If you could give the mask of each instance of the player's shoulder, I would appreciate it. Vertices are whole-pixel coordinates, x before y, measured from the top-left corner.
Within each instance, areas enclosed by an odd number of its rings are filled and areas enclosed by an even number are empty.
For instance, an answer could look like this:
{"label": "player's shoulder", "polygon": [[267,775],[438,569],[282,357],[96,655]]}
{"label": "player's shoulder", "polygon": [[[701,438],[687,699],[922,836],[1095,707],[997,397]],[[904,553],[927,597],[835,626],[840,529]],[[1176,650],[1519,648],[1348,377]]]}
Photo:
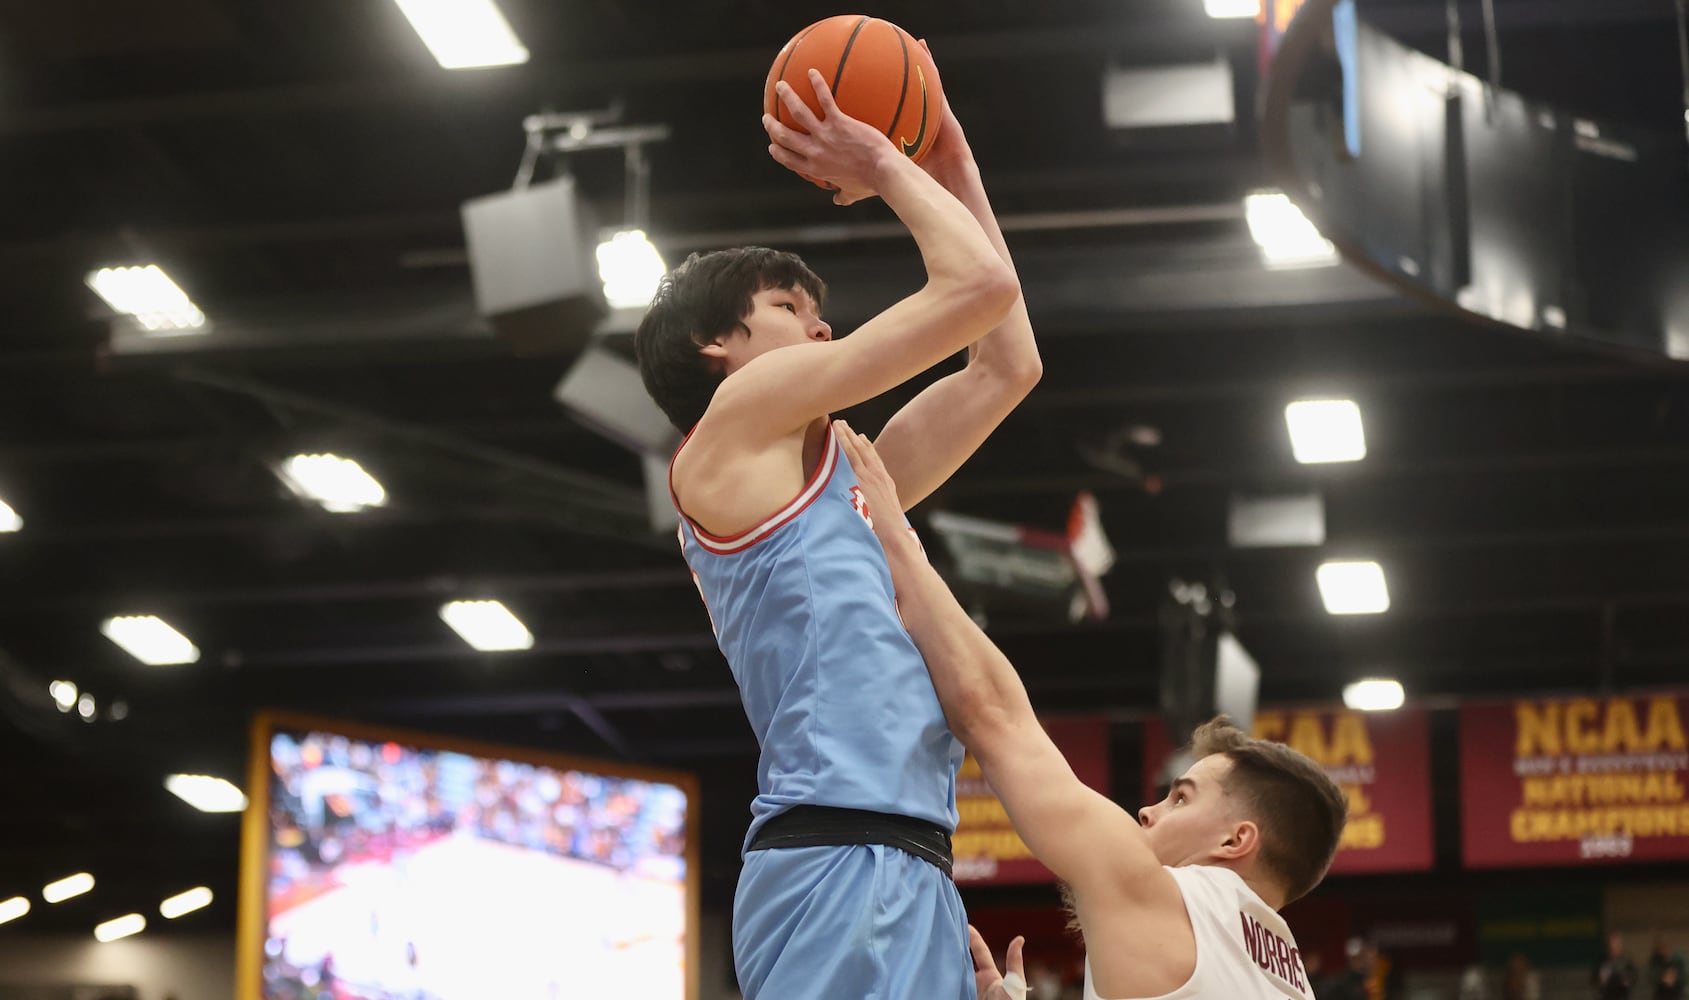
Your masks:
{"label": "player's shoulder", "polygon": [[709,423],[707,414],[672,458],[668,480],[677,508],[698,527],[725,537],[755,528],[783,509],[807,487],[802,467],[803,437],[801,429],[772,440],[750,438],[736,433],[730,425]]}

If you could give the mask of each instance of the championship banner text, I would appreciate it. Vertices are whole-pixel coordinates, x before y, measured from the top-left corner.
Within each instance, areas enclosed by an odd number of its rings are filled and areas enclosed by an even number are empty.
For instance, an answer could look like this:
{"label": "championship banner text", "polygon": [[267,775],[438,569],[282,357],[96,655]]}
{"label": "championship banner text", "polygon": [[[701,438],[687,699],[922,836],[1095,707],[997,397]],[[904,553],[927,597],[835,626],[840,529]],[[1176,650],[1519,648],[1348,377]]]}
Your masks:
{"label": "championship banner text", "polygon": [[1463,849],[1465,864],[1476,867],[1576,864],[1598,861],[1656,861],[1689,859],[1689,747],[1683,722],[1689,713],[1689,695],[1659,694],[1632,697],[1531,700],[1463,706],[1460,719]]}

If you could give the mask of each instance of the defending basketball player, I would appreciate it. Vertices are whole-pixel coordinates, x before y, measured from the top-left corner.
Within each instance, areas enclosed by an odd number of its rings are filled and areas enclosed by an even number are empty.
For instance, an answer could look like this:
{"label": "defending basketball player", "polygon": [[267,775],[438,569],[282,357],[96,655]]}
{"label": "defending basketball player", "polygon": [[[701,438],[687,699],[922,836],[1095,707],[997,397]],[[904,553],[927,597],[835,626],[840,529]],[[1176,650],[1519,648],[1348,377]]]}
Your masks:
{"label": "defending basketball player", "polygon": [[[1162,997],[1276,1000],[1313,997],[1295,940],[1278,911],[1319,884],[1334,857],[1348,811],[1343,793],[1317,763],[1281,744],[1253,739],[1221,717],[1196,729],[1191,746],[1195,763],[1175,782],[1165,801],[1140,809],[1137,819],[1078,780],[1033,713],[1027,693],[1012,665],[964,611],[898,519],[875,519],[875,510],[897,510],[897,486],[871,443],[841,423],[835,428],[857,477],[876,534],[886,551],[902,616],[921,651],[952,730],[972,752],[1025,844],[1067,885],[1087,946],[1086,1000]],[[982,996],[997,972],[982,944],[975,944]]]}
{"label": "defending basketball player", "polygon": [[905,480],[910,504],[942,484],[1029,391],[1041,370],[1019,286],[960,126],[946,105],[940,138],[918,166],[883,133],[839,112],[825,78],[809,73],[820,114],[812,113],[784,80],[776,94],[801,132],[764,116],[775,161],[832,187],[843,204],[878,195],[916,239],[926,270],[926,285],[839,341],[821,316],[825,286],[792,254],[752,247],[693,257],[665,278],[635,340],[646,388],[677,427],[689,433],[670,466],[681,542],[759,743],[758,787],[734,907],[734,962],[746,1000],[795,1000],[874,997],[898,1000],[974,1000],[964,909],[948,873],[961,747],[949,732],[918,652],[898,621],[886,560],[868,527],[853,475],[834,438],[827,415],[890,390],[972,344],[967,366],[924,389],[889,421],[879,438],[885,461]]}

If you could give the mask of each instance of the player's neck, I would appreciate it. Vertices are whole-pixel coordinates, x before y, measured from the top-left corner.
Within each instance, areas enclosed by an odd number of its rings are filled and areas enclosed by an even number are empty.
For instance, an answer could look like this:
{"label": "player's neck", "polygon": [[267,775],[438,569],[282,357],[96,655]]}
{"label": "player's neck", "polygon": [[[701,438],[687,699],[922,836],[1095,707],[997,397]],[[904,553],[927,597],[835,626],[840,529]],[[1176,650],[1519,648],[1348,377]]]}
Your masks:
{"label": "player's neck", "polygon": [[1255,872],[1233,867],[1233,869],[1245,883],[1253,891],[1275,912],[1281,911],[1285,904],[1285,892],[1271,880],[1261,877]]}

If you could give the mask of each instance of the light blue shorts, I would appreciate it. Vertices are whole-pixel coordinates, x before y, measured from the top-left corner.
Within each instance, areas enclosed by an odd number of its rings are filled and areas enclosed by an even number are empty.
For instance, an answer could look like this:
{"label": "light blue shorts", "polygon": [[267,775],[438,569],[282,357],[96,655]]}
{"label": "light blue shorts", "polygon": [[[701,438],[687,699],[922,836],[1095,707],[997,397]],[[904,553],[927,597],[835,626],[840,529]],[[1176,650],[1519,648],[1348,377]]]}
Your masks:
{"label": "light blue shorts", "polygon": [[733,939],[736,971],[745,1000],[974,1000],[975,992],[965,910],[953,882],[933,865],[891,846],[858,845],[755,850],[746,854],[734,902]]}

